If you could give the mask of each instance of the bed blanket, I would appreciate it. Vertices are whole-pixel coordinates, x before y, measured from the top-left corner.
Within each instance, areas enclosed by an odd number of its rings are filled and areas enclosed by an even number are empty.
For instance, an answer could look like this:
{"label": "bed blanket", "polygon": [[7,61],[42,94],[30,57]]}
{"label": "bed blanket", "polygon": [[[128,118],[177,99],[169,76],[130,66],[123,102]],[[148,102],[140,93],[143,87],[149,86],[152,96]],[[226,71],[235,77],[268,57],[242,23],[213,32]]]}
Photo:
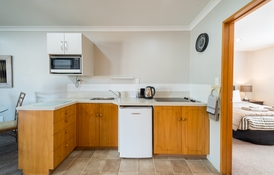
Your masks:
{"label": "bed blanket", "polygon": [[243,130],[248,130],[246,129],[255,130],[274,130],[274,111],[270,110],[266,112],[262,112],[250,110],[243,110],[242,107],[255,107],[263,109],[264,108],[265,110],[265,106],[252,104],[250,103],[244,102],[240,102],[242,103],[234,103],[233,106],[233,130],[238,130],[236,129]]}

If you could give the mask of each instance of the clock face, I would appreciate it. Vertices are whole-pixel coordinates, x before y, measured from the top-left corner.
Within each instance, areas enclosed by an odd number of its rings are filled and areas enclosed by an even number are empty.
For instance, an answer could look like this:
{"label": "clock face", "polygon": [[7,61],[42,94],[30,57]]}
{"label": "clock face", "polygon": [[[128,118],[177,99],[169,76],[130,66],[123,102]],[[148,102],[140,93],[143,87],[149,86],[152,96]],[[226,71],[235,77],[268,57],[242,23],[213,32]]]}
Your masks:
{"label": "clock face", "polygon": [[209,39],[207,34],[205,33],[203,33],[199,35],[196,41],[196,45],[195,46],[197,51],[199,52],[203,52],[206,48],[208,44],[208,39]]}

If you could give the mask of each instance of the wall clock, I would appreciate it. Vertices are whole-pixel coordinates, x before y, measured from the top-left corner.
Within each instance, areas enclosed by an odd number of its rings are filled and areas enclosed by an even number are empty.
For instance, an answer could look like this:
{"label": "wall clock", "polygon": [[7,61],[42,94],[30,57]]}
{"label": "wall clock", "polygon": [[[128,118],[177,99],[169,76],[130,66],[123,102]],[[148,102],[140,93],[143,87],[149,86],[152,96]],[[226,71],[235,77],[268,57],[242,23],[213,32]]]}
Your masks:
{"label": "wall clock", "polygon": [[202,52],[206,49],[208,44],[209,38],[207,33],[203,33],[199,35],[196,41],[195,48],[196,46],[196,51],[201,52]]}

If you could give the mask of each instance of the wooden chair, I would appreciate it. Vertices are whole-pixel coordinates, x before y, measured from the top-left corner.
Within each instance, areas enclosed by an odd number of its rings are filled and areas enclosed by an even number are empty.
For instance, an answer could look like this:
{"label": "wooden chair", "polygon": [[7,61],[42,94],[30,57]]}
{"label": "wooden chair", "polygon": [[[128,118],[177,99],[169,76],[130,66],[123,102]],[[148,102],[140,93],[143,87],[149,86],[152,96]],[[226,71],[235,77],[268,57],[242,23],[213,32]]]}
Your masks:
{"label": "wooden chair", "polygon": [[[26,95],[26,93],[22,92],[21,92],[18,99],[15,109],[15,113],[14,120],[7,121],[1,122],[0,123],[0,133],[4,133],[14,137],[16,138],[16,142],[17,140],[17,134],[18,118],[18,112],[16,108],[20,106],[22,106],[24,99]],[[8,131],[11,131],[15,134],[5,133]]]}

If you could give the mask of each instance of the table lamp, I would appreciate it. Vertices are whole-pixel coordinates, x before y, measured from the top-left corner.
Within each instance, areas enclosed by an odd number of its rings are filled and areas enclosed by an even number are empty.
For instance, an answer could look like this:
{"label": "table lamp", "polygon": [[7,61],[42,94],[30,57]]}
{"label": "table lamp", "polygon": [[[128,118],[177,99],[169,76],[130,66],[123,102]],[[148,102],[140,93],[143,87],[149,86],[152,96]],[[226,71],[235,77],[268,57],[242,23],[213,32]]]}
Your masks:
{"label": "table lamp", "polygon": [[252,85],[241,85],[240,87],[240,91],[243,92],[245,92],[245,98],[244,96],[243,101],[249,101],[249,99],[247,95],[247,92],[252,92]]}

